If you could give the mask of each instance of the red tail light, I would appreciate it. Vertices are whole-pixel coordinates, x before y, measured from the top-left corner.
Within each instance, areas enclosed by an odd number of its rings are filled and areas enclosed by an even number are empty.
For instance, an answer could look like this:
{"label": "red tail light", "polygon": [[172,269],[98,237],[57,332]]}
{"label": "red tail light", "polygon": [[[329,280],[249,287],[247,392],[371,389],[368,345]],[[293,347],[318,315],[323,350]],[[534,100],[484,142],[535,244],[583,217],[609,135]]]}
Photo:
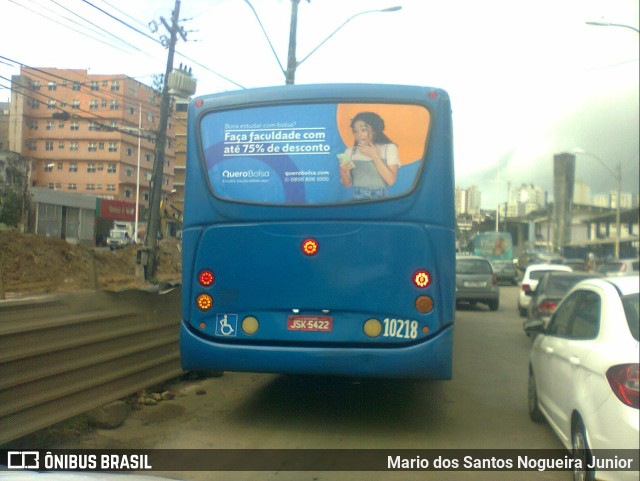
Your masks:
{"label": "red tail light", "polygon": [[317,254],[319,247],[318,241],[314,239],[310,238],[306,239],[302,242],[301,247],[303,253],[308,256],[312,256]]}
{"label": "red tail light", "polygon": [[215,276],[213,272],[210,270],[206,269],[201,271],[198,275],[198,281],[202,287],[208,287],[212,285],[215,281]]}
{"label": "red tail light", "polygon": [[425,288],[430,285],[432,280],[431,275],[428,271],[424,270],[419,270],[414,273],[413,278],[413,282],[416,287],[421,288]]}
{"label": "red tail light", "polygon": [[616,365],[607,370],[606,376],[613,391],[620,401],[629,406],[639,409],[640,405],[639,399],[640,387],[639,363]]}
{"label": "red tail light", "polygon": [[530,285],[526,284],[522,284],[521,288],[523,292],[531,292],[531,288]]}
{"label": "red tail light", "polygon": [[539,309],[539,311],[543,313],[548,315],[552,313],[555,309],[557,305],[557,303],[553,301],[544,301],[540,304]]}

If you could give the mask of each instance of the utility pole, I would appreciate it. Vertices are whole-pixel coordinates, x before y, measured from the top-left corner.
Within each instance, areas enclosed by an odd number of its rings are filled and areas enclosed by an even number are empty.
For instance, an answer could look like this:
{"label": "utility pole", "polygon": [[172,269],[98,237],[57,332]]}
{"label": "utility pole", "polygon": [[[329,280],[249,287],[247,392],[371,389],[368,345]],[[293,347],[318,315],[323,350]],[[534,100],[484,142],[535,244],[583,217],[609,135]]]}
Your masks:
{"label": "utility pole", "polygon": [[163,175],[165,159],[166,134],[170,109],[170,99],[168,82],[170,73],[173,69],[173,62],[178,32],[186,42],[186,34],[178,25],[179,20],[180,0],[176,0],[170,26],[161,16],[161,21],[170,34],[168,45],[168,56],[165,75],[163,81],[159,126],[156,138],[155,155],[152,178],[152,187],[150,201],[150,209],[145,246],[148,256],[145,271],[145,280],[152,281],[156,279],[158,267],[158,238],[160,223],[160,205],[162,197]]}
{"label": "utility pole", "polygon": [[295,83],[295,75],[297,66],[296,53],[297,22],[298,12],[298,8],[300,0],[291,0],[292,7],[291,8],[290,33],[289,41],[287,66],[286,73],[286,85],[291,85]]}

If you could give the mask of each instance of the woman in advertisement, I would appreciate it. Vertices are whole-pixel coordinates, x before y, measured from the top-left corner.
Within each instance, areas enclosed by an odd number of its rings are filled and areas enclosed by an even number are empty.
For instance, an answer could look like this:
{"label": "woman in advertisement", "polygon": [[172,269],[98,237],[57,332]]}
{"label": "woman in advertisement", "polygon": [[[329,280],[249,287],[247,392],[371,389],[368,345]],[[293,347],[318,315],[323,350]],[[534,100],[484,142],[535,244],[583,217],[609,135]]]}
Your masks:
{"label": "woman in advertisement", "polygon": [[388,186],[393,185],[397,178],[399,163],[398,147],[384,134],[385,122],[378,114],[371,112],[361,112],[356,115],[351,122],[351,127],[354,137],[354,145],[339,156],[341,182],[346,187],[354,187],[354,200],[373,199],[386,197]]}

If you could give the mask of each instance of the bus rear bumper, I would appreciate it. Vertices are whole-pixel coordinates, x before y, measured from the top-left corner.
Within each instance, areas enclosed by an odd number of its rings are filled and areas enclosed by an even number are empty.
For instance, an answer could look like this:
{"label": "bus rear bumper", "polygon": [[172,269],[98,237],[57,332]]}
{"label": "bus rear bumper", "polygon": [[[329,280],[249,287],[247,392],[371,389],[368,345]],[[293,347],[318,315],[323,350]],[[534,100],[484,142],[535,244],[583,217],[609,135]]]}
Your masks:
{"label": "bus rear bumper", "polygon": [[196,336],[182,321],[180,336],[180,346],[182,367],[186,371],[225,371],[347,376],[362,377],[422,379],[452,379],[453,326],[448,326],[437,336],[421,343],[399,347],[357,347],[281,346],[273,347],[261,345],[222,343]]}

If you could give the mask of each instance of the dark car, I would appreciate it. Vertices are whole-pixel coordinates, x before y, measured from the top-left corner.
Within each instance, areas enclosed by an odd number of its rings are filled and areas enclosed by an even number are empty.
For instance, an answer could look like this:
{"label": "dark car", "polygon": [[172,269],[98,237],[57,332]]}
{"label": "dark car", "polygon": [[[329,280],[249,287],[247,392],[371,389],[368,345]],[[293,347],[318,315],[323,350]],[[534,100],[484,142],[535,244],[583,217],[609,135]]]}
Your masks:
{"label": "dark car", "polygon": [[517,285],[519,278],[517,270],[515,265],[513,261],[505,260],[496,260],[492,262],[494,270],[498,282],[506,282],[512,285]]}
{"label": "dark car", "polygon": [[499,289],[492,265],[486,258],[475,256],[456,256],[456,304],[464,302],[472,304],[481,303],[487,304],[491,310],[496,311],[499,307]]}
{"label": "dark car", "polygon": [[532,298],[527,309],[527,319],[524,323],[525,330],[534,320],[542,320],[546,324],[549,320],[556,307],[568,291],[577,283],[585,279],[600,277],[602,276],[596,273],[574,272],[550,271],[543,274],[539,281],[535,290],[527,294]]}

